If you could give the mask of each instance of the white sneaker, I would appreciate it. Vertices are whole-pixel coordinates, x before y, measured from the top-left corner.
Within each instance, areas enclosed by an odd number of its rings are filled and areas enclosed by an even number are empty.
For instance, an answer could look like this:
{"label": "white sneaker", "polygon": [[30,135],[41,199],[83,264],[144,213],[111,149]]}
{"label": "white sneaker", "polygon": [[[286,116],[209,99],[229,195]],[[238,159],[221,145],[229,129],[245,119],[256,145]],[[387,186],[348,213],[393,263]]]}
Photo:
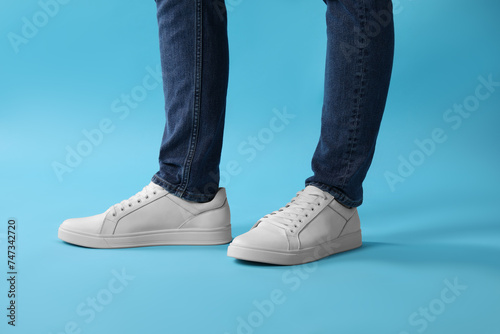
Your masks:
{"label": "white sneaker", "polygon": [[244,260],[282,265],[295,265],[314,261],[333,254],[356,248],[362,245],[361,237],[360,222],[356,208],[348,208],[336,201],[332,195],[310,185],[300,192],[284,207],[265,216],[256,223],[250,231],[235,238],[228,248],[228,256]]}
{"label": "white sneaker", "polygon": [[224,188],[220,188],[214,199],[206,203],[197,203],[184,200],[168,192],[161,187],[151,182],[138,193],[130,198],[112,206],[104,213],[90,217],[69,219],[63,222],[59,228],[58,237],[66,242],[82,246],[96,248],[117,248],[162,245],[212,245],[229,243],[231,238],[230,212]]}

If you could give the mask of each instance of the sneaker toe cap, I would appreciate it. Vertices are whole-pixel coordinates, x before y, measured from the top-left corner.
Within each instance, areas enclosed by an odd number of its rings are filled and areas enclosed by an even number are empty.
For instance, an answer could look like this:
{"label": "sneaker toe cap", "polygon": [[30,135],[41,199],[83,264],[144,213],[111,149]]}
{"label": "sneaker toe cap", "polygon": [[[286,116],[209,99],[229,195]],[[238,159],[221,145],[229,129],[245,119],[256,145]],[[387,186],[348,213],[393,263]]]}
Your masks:
{"label": "sneaker toe cap", "polygon": [[264,250],[283,251],[287,251],[289,246],[287,237],[285,233],[282,229],[265,227],[259,226],[237,237],[232,241],[231,245],[239,247],[258,249]]}
{"label": "sneaker toe cap", "polygon": [[82,218],[73,218],[65,220],[61,225],[60,228],[68,231],[75,232],[94,234],[100,234],[101,229],[106,215],[107,214],[103,213],[98,215]]}

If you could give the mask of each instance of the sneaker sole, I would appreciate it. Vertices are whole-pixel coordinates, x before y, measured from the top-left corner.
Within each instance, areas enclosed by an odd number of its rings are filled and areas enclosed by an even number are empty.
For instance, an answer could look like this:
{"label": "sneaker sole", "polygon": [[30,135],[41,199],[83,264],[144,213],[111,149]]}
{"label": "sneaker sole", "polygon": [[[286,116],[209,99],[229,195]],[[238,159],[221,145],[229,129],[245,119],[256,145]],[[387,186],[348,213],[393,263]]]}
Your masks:
{"label": "sneaker sole", "polygon": [[71,231],[59,227],[58,237],[65,242],[85,247],[94,248],[124,248],[152,246],[171,245],[217,245],[229,243],[232,239],[230,226],[223,228],[206,230],[206,229],[175,230],[169,231],[158,231],[146,233],[137,233],[118,236],[111,235],[109,236],[104,236]]}
{"label": "sneaker sole", "polygon": [[260,249],[256,249],[232,245],[232,244],[229,245],[227,255],[234,258],[242,260],[280,265],[296,265],[315,261],[328,256],[360,247],[362,243],[361,229],[359,231],[347,234],[335,239],[310,248],[294,251],[282,252]]}

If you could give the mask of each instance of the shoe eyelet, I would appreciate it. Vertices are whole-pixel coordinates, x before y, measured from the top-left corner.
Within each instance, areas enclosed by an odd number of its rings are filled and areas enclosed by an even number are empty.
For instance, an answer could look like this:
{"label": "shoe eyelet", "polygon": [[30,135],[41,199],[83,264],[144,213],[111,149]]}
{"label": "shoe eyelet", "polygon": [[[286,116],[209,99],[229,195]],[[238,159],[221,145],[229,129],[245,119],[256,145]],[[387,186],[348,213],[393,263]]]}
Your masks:
{"label": "shoe eyelet", "polygon": [[141,200],[137,200],[138,203],[141,203]]}
{"label": "shoe eyelet", "polygon": [[148,199],[149,199],[149,196],[147,194],[145,198]]}
{"label": "shoe eyelet", "polygon": [[294,227],[297,228],[298,228],[298,225],[295,224]]}
{"label": "shoe eyelet", "polygon": [[155,195],[158,193],[155,191],[152,193]]}
{"label": "shoe eyelet", "polygon": [[302,223],[302,221],[303,220],[299,219],[299,223]]}
{"label": "shoe eyelet", "polygon": [[294,233],[294,230],[290,230],[291,233]]}
{"label": "shoe eyelet", "polygon": [[121,211],[124,211],[124,208],[121,208]]}
{"label": "shoe eyelet", "polygon": [[317,202],[317,206],[320,206],[322,204],[318,203]]}
{"label": "shoe eyelet", "polygon": [[114,213],[111,215],[115,217],[116,215],[116,213]]}
{"label": "shoe eyelet", "polygon": [[132,207],[132,204],[130,203],[127,205],[130,207]]}
{"label": "shoe eyelet", "polygon": [[311,211],[314,211],[314,208],[311,208]]}
{"label": "shoe eyelet", "polygon": [[308,214],[306,214],[305,216],[307,219],[308,215]]}

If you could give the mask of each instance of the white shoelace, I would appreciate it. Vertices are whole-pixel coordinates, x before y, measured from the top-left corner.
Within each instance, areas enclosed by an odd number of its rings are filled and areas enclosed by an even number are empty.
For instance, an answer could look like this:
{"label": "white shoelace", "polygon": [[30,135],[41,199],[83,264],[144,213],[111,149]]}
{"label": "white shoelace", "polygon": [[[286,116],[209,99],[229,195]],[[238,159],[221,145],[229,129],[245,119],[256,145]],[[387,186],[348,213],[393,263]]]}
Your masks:
{"label": "white shoelace", "polygon": [[316,188],[307,189],[307,192],[303,190],[297,193],[295,197],[285,206],[263,217],[260,221],[260,223],[269,223],[281,228],[288,229],[293,233],[294,229],[298,228],[301,223],[313,213],[321,204],[317,199],[326,199],[326,198],[322,191]]}
{"label": "white shoelace", "polygon": [[139,192],[128,199],[122,201],[112,206],[111,208],[113,211],[113,216],[116,216],[118,212],[122,212],[131,207],[136,203],[139,204],[145,199],[149,199],[150,197],[157,194],[158,190],[156,185],[152,184],[148,184]]}

